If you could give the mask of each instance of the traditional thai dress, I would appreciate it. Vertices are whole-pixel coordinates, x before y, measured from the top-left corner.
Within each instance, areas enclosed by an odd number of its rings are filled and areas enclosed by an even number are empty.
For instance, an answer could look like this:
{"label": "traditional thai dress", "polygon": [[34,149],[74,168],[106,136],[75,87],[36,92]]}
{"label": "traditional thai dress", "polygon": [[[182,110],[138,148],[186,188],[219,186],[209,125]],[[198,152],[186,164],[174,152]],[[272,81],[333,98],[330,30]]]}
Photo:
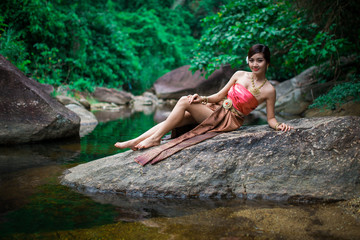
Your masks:
{"label": "traditional thai dress", "polygon": [[229,90],[226,98],[218,108],[206,119],[190,131],[166,143],[156,147],[146,152],[146,153],[135,158],[135,161],[143,166],[149,163],[154,164],[164,159],[185,148],[196,144],[224,132],[232,131],[238,129],[243,124],[244,118],[247,115],[258,106],[258,101],[252,94],[252,93],[239,83],[235,83]]}

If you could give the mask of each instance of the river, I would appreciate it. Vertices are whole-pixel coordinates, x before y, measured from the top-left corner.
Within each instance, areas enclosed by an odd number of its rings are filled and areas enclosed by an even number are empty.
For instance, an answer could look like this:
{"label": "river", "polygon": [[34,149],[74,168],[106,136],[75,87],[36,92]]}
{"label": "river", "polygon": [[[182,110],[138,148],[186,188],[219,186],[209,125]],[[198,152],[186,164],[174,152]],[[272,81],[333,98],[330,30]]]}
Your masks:
{"label": "river", "polygon": [[95,193],[81,193],[59,184],[59,180],[64,171],[73,166],[118,153],[122,151],[113,147],[114,142],[127,140],[136,136],[148,129],[156,123],[154,113],[134,112],[125,113],[116,112],[95,112],[100,124],[90,127],[89,133],[80,138],[49,142],[0,147],[0,239],[207,239],[221,239],[225,240],[248,239],[360,239],[360,223],[347,210],[342,203],[293,204],[295,203],[237,199],[165,199],[129,198],[119,195]]}

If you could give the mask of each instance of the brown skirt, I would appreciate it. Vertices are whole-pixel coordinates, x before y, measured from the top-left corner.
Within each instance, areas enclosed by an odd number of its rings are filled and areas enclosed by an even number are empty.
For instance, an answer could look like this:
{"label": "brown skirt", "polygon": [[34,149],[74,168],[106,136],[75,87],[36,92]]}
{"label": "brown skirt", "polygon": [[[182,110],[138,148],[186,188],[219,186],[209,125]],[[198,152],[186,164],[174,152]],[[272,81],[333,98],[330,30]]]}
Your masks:
{"label": "brown skirt", "polygon": [[149,163],[154,164],[165,159],[166,158],[183,149],[196,144],[210,138],[214,137],[222,132],[226,132],[235,130],[239,128],[243,123],[244,117],[237,114],[233,111],[227,110],[220,105],[211,115],[192,130],[168,142],[146,152],[146,153],[135,158],[136,162],[143,166]]}

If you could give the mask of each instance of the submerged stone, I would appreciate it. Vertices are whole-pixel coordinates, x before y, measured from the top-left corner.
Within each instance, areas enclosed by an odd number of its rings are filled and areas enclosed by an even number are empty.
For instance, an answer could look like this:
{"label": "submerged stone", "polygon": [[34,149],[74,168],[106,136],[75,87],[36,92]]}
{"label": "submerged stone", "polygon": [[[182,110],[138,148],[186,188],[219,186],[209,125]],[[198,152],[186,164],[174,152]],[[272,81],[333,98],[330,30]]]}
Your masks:
{"label": "submerged stone", "polygon": [[[50,239],[139,239],[168,239],[181,240],[186,239],[209,240],[235,240],[239,239],[244,240],[286,239],[297,240],[342,239],[358,239],[360,235],[360,222],[348,214],[337,204],[320,204],[300,206],[296,205],[259,204],[255,201],[233,202],[225,201],[231,206],[219,206],[219,202],[212,202],[213,206],[209,209],[203,209],[198,206],[188,206],[193,212],[174,216],[166,216],[148,217],[140,221],[120,221],[116,223],[71,230],[62,230],[32,233],[22,233],[10,235],[8,239],[31,239],[35,238]],[[151,211],[156,202],[150,204],[143,204],[141,209]],[[168,210],[170,206],[163,206],[164,211]],[[205,204],[210,201],[201,201]],[[120,214],[124,213],[122,208]]]}

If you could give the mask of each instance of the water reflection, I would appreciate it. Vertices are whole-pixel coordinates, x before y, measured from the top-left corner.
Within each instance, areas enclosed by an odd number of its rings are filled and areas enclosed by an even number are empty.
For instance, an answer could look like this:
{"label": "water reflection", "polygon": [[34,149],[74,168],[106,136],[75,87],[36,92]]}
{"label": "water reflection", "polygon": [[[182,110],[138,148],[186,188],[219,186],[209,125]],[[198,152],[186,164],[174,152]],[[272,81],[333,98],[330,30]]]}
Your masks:
{"label": "water reflection", "polygon": [[2,214],[22,207],[30,201],[30,197],[34,194],[38,192],[38,187],[48,183],[50,179],[55,176],[59,176],[65,169],[65,167],[58,165],[49,165],[47,166],[29,168],[9,173],[5,173],[1,174],[0,179],[0,214]]}
{"label": "water reflection", "polygon": [[97,124],[96,122],[96,124],[92,123],[93,124],[82,124],[80,127],[80,134],[79,132],[80,137],[83,137],[89,134],[90,133],[96,128]]}
{"label": "water reflection", "polygon": [[71,138],[54,141],[40,142],[28,144],[20,144],[9,146],[0,146],[0,212],[5,213],[22,207],[28,202],[30,197],[37,192],[39,187],[47,183],[51,176],[56,176],[61,174],[66,168],[66,166],[73,166],[80,163],[90,161],[121,152],[121,151],[112,145],[117,141],[122,141],[133,137],[154,125],[153,115],[146,115],[142,113],[132,111],[128,108],[123,111],[113,112],[102,111],[96,115],[101,119],[109,119],[109,115],[115,116],[116,120],[105,122],[101,122],[97,125],[85,126],[90,128],[89,133],[80,138]]}
{"label": "water reflection", "polygon": [[102,110],[98,110],[93,112],[99,122],[107,122],[116,120],[121,119],[129,118],[133,113],[133,110],[130,108],[125,107],[116,111]]}
{"label": "water reflection", "polygon": [[76,158],[80,154],[81,150],[80,139],[78,138],[70,138],[57,141],[52,141],[44,143],[23,144],[19,144],[10,146],[0,146],[0,174],[15,172],[23,169],[46,166],[48,165],[61,164],[68,162]]}
{"label": "water reflection", "polygon": [[104,204],[110,204],[117,207],[118,215],[117,219],[123,221],[138,221],[150,218],[159,217],[176,217],[194,214],[199,212],[221,207],[224,208],[230,208],[235,207],[239,208],[260,207],[266,207],[270,208],[275,207],[282,207],[289,206],[289,204],[282,202],[267,201],[261,200],[254,200],[248,201],[244,199],[229,199],[225,200],[221,199],[192,199],[186,198],[182,199],[170,198],[172,199],[162,198],[135,198],[127,197],[121,194],[103,193],[98,192],[94,193],[82,191],[79,192],[91,198],[96,202]]}

